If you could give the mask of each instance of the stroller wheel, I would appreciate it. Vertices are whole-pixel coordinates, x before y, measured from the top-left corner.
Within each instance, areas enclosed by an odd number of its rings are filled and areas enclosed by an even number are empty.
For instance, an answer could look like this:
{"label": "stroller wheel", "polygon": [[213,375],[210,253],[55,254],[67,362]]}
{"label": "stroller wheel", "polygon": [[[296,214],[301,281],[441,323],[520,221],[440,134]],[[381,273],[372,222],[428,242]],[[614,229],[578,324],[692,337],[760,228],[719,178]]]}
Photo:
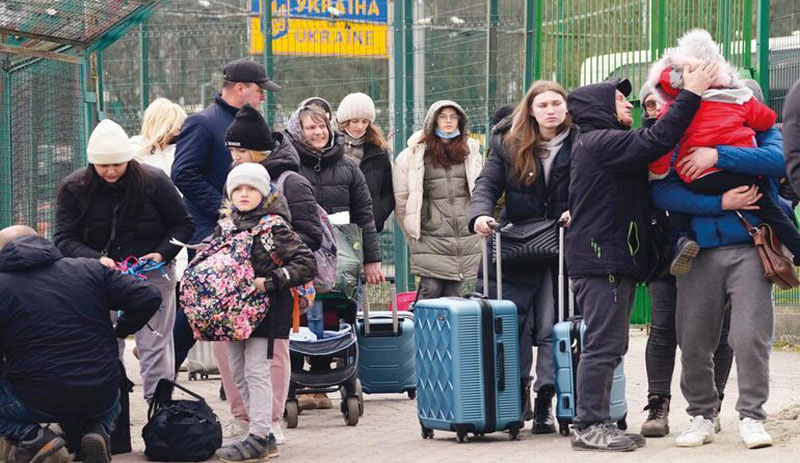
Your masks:
{"label": "stroller wheel", "polygon": [[347,397],[345,409],[343,414],[345,422],[348,426],[356,426],[359,420],[359,404],[358,397],[353,396]]}
{"label": "stroller wheel", "polygon": [[363,416],[364,411],[363,392],[363,391],[360,379],[356,379],[355,386],[356,396],[358,397],[359,409],[359,416]]}
{"label": "stroller wheel", "polygon": [[285,407],[285,412],[287,424],[287,428],[293,429],[297,427],[298,423],[299,410],[299,406],[297,400],[290,399],[286,402]]}

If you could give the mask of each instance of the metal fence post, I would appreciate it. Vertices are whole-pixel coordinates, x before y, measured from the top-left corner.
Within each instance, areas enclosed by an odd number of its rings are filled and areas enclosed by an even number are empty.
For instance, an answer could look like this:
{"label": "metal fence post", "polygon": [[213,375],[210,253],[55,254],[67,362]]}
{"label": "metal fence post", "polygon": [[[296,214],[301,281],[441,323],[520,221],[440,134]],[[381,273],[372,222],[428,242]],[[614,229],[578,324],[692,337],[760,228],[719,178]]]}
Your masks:
{"label": "metal fence post", "polygon": [[[392,82],[393,99],[394,135],[394,156],[396,157],[405,147],[407,135],[405,118],[407,104],[406,87],[406,67],[403,59],[412,57],[406,55],[406,40],[404,36],[406,29],[404,8],[411,7],[411,3],[404,0],[394,0],[393,5],[393,47],[392,51],[394,82]],[[393,228],[394,263],[395,271],[395,283],[397,292],[404,292],[409,288],[408,253],[405,237],[396,219]],[[413,80],[410,86],[413,90]],[[411,115],[413,119],[413,106]],[[413,103],[413,94],[411,99]]]}
{"label": "metal fence post", "polygon": [[2,74],[2,98],[0,101],[1,106],[0,110],[2,114],[0,129],[0,162],[0,225],[4,227],[12,225],[12,210],[13,206],[12,185],[12,141],[11,137],[12,131],[12,109],[11,74],[4,70],[0,70]]}
{"label": "metal fence post", "polygon": [[756,79],[759,83],[764,94],[765,101],[769,101],[769,40],[770,33],[769,32],[770,23],[769,10],[769,0],[759,0],[757,7],[757,56]]}
{"label": "metal fence post", "polygon": [[[263,37],[263,47],[262,60],[267,74],[270,79],[274,79],[274,66],[272,48],[272,10],[273,0],[261,0],[261,22]],[[265,91],[264,111],[265,119],[271,128],[274,124],[274,97],[273,92]]]}
{"label": "metal fence post", "polygon": [[145,27],[145,22],[142,22],[139,26],[140,67],[139,79],[141,88],[140,105],[140,109],[143,115],[144,110],[149,106],[150,81],[149,76],[149,39],[144,29]]}
{"label": "metal fence post", "polygon": [[487,6],[487,13],[488,17],[487,26],[486,70],[486,94],[484,98],[486,111],[484,124],[485,126],[485,145],[489,146],[489,134],[491,127],[491,123],[493,112],[498,103],[497,80],[497,76],[498,28],[499,23],[498,0],[489,0]]}

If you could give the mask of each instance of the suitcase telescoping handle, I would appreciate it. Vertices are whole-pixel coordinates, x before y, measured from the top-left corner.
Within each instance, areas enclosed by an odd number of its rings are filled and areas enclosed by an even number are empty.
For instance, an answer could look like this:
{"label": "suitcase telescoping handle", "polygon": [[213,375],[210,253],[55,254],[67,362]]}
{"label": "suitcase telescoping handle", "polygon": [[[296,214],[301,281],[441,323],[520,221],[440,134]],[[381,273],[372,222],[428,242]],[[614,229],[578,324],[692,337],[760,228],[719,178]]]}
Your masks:
{"label": "suitcase telescoping handle", "polygon": [[[573,312],[573,299],[565,277],[565,229],[567,221],[564,219],[560,219],[557,223],[559,233],[558,266],[558,303],[559,321],[566,320],[569,316],[569,312]],[[565,289],[569,290],[569,311],[565,315],[565,303],[564,299],[565,293]]]}
{"label": "suitcase telescoping handle", "polygon": [[[399,317],[397,303],[397,293],[395,283],[393,278],[386,278],[390,282],[390,286],[392,289],[392,298],[390,303],[393,323],[393,334],[397,335],[399,328]],[[362,297],[362,301],[364,324],[364,334],[368,336],[370,335],[370,317],[369,319],[370,303],[368,297]]]}
{"label": "suitcase telescoping handle", "polygon": [[[495,222],[489,225],[495,232],[494,236],[495,238],[494,244],[496,264],[496,276],[497,300],[502,300],[502,272],[501,249],[501,226]],[[489,263],[488,240],[486,237],[482,237],[482,254],[483,276],[483,296],[488,299],[489,297]]]}

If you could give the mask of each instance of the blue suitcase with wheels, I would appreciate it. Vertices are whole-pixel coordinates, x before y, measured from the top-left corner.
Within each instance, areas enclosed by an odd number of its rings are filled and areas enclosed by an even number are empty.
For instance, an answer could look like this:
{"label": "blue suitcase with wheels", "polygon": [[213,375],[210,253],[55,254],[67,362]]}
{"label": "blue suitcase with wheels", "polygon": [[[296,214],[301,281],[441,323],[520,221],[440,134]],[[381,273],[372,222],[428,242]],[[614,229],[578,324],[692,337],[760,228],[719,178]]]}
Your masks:
{"label": "blue suitcase with wheels", "polygon": [[[559,273],[558,278],[559,294],[558,298],[559,320],[564,320],[555,325],[553,331],[553,349],[556,387],[556,417],[559,424],[559,432],[566,437],[570,432],[569,426],[576,414],[576,387],[578,366],[583,346],[584,335],[586,327],[581,317],[575,316],[565,319],[564,294],[565,287],[563,262],[564,250],[564,228],[559,226]],[[626,384],[623,361],[614,371],[610,397],[610,418],[622,430],[627,429],[627,405],[625,393]],[[570,290],[569,295],[569,302],[570,308],[574,307],[572,294]]]}
{"label": "blue suitcase with wheels", "polygon": [[[418,370],[417,405],[423,438],[433,438],[433,430],[456,431],[459,442],[465,442],[468,433],[479,435],[509,429],[511,439],[517,439],[522,425],[520,397],[520,381],[518,361],[518,327],[516,307],[512,301],[493,300],[475,295],[467,298],[443,298],[418,301],[415,305],[415,321],[417,341],[417,366]],[[484,275],[488,275],[486,244],[484,239]],[[498,259],[498,277],[502,274]],[[498,289],[503,286],[498,280]]]}
{"label": "blue suitcase with wheels", "polygon": [[395,304],[391,312],[380,312],[370,313],[368,304],[365,300],[364,313],[357,318],[356,325],[359,352],[358,375],[363,392],[370,394],[375,393],[407,393],[412,400],[416,397],[417,375],[415,354],[416,350],[414,315],[408,311],[399,315]]}

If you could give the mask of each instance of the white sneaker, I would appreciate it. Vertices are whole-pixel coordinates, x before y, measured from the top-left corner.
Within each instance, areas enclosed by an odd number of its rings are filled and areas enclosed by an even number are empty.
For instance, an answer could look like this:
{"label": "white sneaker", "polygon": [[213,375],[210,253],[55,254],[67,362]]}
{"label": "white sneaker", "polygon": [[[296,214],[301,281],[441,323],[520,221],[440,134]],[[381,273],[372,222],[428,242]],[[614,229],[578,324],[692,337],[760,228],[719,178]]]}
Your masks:
{"label": "white sneaker", "polygon": [[702,416],[694,416],[686,430],[675,440],[678,447],[694,447],[701,446],[704,444],[713,442],[715,437],[714,424],[711,420],[706,419]]}
{"label": "white sneaker", "polygon": [[751,418],[743,418],[740,422],[739,428],[740,436],[748,449],[753,449],[772,446],[772,439],[771,437],[764,428],[763,421],[755,420]]}
{"label": "white sneaker", "polygon": [[223,424],[223,445],[231,445],[249,434],[249,422],[237,419],[232,419]]}
{"label": "white sneaker", "polygon": [[271,423],[271,431],[274,436],[276,440],[277,445],[281,445],[285,444],[287,440],[282,430],[281,423],[282,420],[276,420]]}

